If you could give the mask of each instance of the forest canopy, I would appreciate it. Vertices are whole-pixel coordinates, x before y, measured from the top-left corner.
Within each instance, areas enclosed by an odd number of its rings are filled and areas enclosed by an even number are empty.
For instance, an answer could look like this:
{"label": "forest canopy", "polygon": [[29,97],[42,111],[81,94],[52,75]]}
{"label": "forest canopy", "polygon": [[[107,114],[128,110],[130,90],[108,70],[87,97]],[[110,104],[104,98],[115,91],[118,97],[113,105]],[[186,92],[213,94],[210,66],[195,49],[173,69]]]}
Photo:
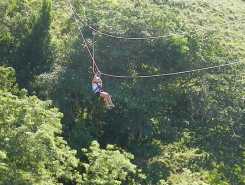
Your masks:
{"label": "forest canopy", "polygon": [[[235,185],[245,185],[245,180],[245,58],[245,0],[65,0],[0,0],[0,161],[0,185],[75,185]],[[94,56],[99,69],[104,73],[129,76],[133,78],[113,78],[102,74],[103,86],[112,96],[115,107],[109,110],[104,107],[102,101],[91,90],[91,81],[93,77],[91,58],[87,51],[84,38],[91,52],[94,46]],[[175,75],[139,79],[140,75],[157,75],[170,73]],[[208,68],[189,73],[180,72],[203,68]],[[235,62],[235,65],[227,65]]]}

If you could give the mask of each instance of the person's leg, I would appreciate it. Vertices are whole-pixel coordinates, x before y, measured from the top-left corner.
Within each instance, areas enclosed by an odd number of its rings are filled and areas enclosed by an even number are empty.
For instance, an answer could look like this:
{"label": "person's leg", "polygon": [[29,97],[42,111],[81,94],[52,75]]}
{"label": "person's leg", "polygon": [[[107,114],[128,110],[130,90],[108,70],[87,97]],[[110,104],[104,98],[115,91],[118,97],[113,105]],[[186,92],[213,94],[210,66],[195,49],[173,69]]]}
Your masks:
{"label": "person's leg", "polygon": [[114,107],[114,105],[112,101],[111,96],[108,94],[107,98],[109,103],[110,103],[110,105]]}
{"label": "person's leg", "polygon": [[103,99],[106,105],[106,106],[110,107],[114,107],[114,104],[112,102],[111,97],[108,93],[103,91],[103,92],[100,93],[100,95]]}
{"label": "person's leg", "polygon": [[107,95],[103,92],[100,93],[100,97],[101,97],[103,101],[106,106],[109,106],[109,101],[108,103]]}

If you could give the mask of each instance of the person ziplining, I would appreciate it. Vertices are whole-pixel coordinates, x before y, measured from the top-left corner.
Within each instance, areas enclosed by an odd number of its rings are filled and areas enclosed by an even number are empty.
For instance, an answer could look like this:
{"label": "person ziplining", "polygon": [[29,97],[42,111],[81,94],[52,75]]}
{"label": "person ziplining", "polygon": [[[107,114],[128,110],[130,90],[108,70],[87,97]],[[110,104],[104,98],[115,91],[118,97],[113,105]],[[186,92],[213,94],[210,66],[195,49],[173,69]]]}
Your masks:
{"label": "person ziplining", "polygon": [[103,102],[106,107],[106,108],[111,109],[116,106],[112,103],[111,95],[109,93],[103,90],[103,83],[101,79],[101,75],[100,72],[96,72],[94,75],[93,79],[92,80],[92,91],[98,96],[102,98]]}
{"label": "person ziplining", "polygon": [[139,78],[153,78],[158,77],[173,76],[182,74],[186,74],[196,72],[224,67],[235,65],[237,65],[245,62],[244,60],[240,60],[233,62],[206,67],[181,71],[166,73],[147,75],[139,75],[135,76],[125,75],[119,75],[109,74],[101,72],[100,71],[96,63],[94,53],[94,41],[95,33],[97,32],[102,35],[110,37],[117,39],[134,40],[135,40],[158,39],[171,36],[176,35],[175,33],[166,35],[158,36],[147,37],[143,38],[139,37],[133,38],[135,37],[130,37],[116,36],[99,31],[92,27],[88,25],[92,32],[93,37],[93,41],[92,43],[93,47],[93,51],[91,52],[87,42],[85,38],[81,29],[81,25],[80,21],[75,17],[79,17],[79,16],[76,12],[72,6],[71,2],[69,1],[70,8],[73,13],[73,17],[76,23],[86,48],[91,59],[91,61],[93,65],[93,72],[94,76],[92,80],[92,90],[97,96],[101,97],[105,106],[109,109],[113,108],[115,106],[112,101],[111,96],[109,93],[103,90],[102,85],[101,75],[109,77],[118,78],[130,79]]}
{"label": "person ziplining", "polygon": [[95,58],[95,54],[94,56],[95,50],[94,44],[95,42],[95,37],[96,33],[94,32],[92,32],[93,37],[92,44],[93,47],[92,50],[93,72],[94,76],[92,80],[92,90],[96,95],[102,99],[103,103],[107,109],[111,109],[116,106],[112,103],[111,95],[109,93],[103,90],[103,83],[101,77],[101,73],[96,63]]}

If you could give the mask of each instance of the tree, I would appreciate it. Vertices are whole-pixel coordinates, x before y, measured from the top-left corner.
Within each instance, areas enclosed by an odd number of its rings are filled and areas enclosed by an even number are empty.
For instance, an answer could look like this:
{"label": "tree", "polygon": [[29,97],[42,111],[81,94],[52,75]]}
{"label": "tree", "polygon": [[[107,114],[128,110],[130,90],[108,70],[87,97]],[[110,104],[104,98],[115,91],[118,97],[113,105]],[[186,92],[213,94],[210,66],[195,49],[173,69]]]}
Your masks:
{"label": "tree", "polygon": [[15,68],[17,77],[17,81],[20,86],[28,89],[33,91],[32,87],[31,82],[35,76],[40,74],[48,70],[51,66],[52,56],[49,31],[49,26],[51,22],[51,0],[43,0],[39,2],[34,3],[31,1],[21,1],[15,0],[11,1],[9,0],[4,2],[1,0],[0,3],[0,7],[1,9],[0,14],[2,18],[1,30],[0,37],[0,59],[1,63]]}
{"label": "tree", "polygon": [[64,139],[60,136],[62,129],[60,121],[63,115],[56,110],[58,109],[52,107],[49,102],[40,101],[37,97],[29,97],[23,92],[18,95],[13,94],[9,91],[15,83],[13,69],[0,68],[1,73],[0,77],[1,83],[6,85],[0,87],[0,138],[1,142],[0,147],[0,184],[4,185],[21,184],[25,185],[32,184],[40,185],[47,184],[58,184],[62,182],[74,182],[79,179],[79,175],[75,172],[79,161],[75,156],[76,152],[70,149]]}
{"label": "tree", "polygon": [[119,149],[112,145],[108,145],[105,149],[101,149],[97,141],[93,141],[90,146],[88,150],[87,149],[83,149],[84,154],[86,155],[88,162],[83,162],[82,165],[84,167],[85,171],[83,175],[83,179],[82,184],[85,185],[116,185],[125,184],[130,185],[137,184],[140,182],[137,180],[142,180],[145,176],[139,172],[141,171],[137,169],[136,165],[132,164],[131,161],[133,159],[133,155],[128,153],[124,151],[120,151]]}

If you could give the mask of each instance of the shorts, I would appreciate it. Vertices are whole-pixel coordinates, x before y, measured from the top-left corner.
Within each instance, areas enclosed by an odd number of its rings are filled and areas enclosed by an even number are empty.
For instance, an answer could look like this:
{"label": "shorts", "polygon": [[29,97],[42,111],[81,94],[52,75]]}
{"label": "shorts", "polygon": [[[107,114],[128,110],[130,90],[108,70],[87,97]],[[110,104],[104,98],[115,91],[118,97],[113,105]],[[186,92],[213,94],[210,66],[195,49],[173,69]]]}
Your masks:
{"label": "shorts", "polygon": [[95,94],[96,96],[100,96],[101,92],[105,92],[101,89],[99,91],[95,92]]}
{"label": "shorts", "polygon": [[95,93],[96,96],[100,96],[100,93],[102,92],[99,91]]}

